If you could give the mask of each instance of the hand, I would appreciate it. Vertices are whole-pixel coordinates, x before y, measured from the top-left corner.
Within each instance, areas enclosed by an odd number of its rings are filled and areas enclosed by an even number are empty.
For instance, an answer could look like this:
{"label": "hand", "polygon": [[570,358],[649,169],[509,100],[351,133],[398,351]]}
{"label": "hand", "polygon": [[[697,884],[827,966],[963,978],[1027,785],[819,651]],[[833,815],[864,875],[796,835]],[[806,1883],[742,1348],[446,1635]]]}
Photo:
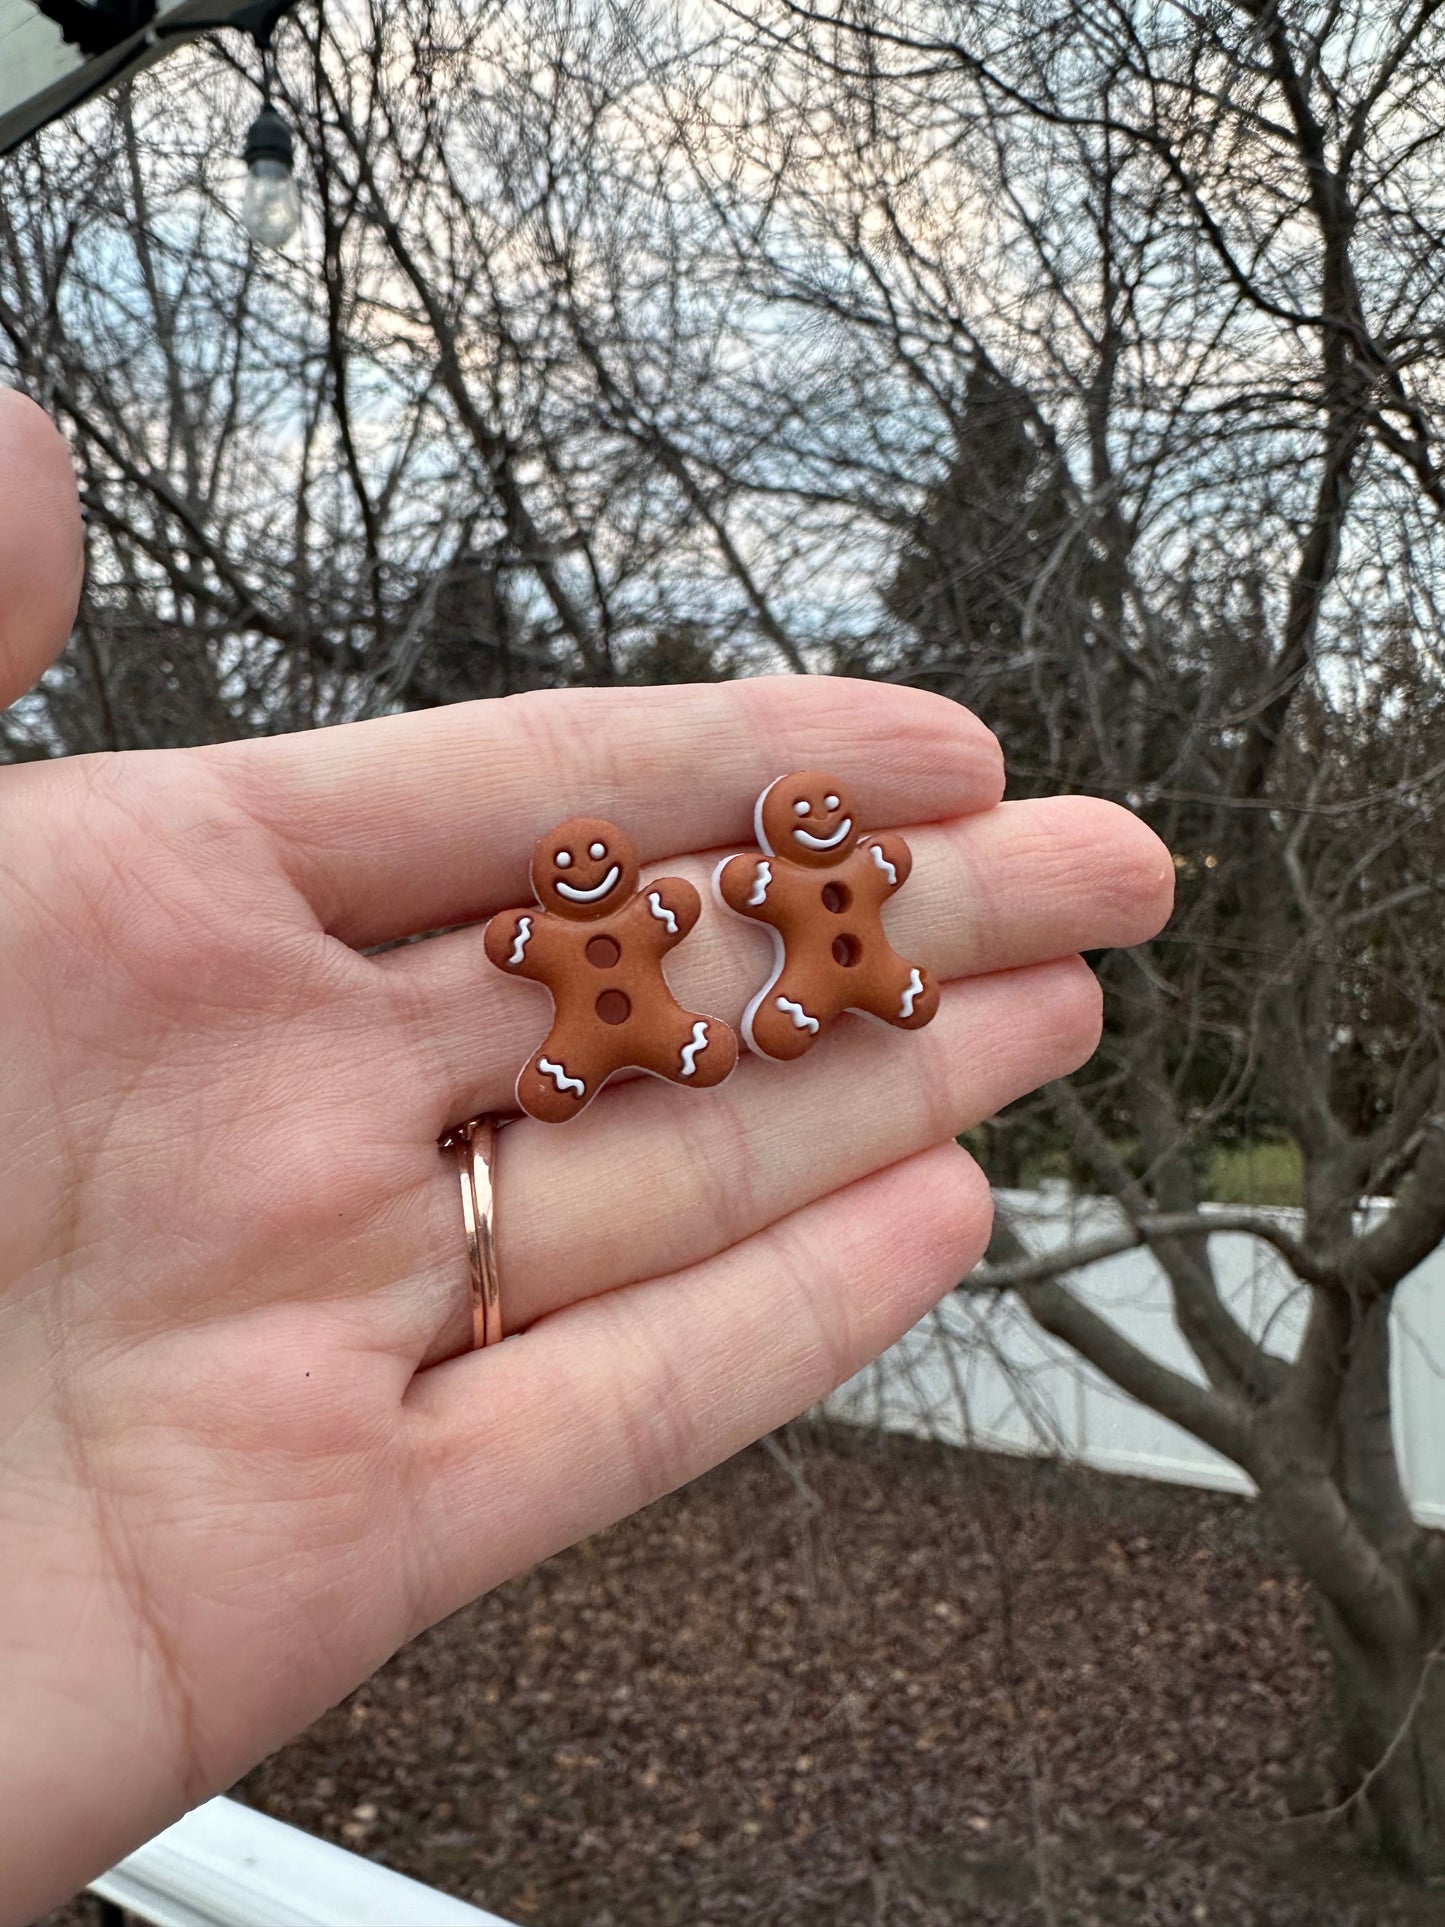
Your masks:
{"label": "hand", "polygon": [[[905,1331],[979,1258],[989,1229],[988,1189],[953,1135],[1089,1056],[1099,1033],[1099,995],[1076,950],[1142,940],[1167,914],[1172,870],[1161,845],[1124,811],[1084,799],[1002,806],[999,749],[965,711],[916,691],[783,678],[710,687],[544,694],[215,749],[93,757],[0,768],[0,1638],[7,1658],[0,1717],[0,1916],[28,1920],[277,1747],[425,1626],[496,1583],[669,1490],[803,1409]],[[916,868],[888,916],[898,945],[948,983],[936,1022],[913,1036],[847,1021],[799,1066],[748,1059],[710,1096],[643,1079],[614,1085],[569,1129],[518,1123],[500,1141],[499,1255],[509,1342],[469,1356],[466,1264],[454,1167],[435,1146],[447,1123],[510,1104],[513,1077],[547,1026],[547,999],[489,967],[477,927],[370,958],[360,948],[525,902],[533,839],[569,812],[610,816],[634,833],[650,863],[704,885],[719,848],[744,843],[754,794],[781,770],[824,766],[855,785],[868,829],[904,828]],[[63,450],[34,409],[0,394],[0,690],[13,698],[62,643],[77,595],[81,535]],[[735,1020],[770,959],[768,936],[714,910],[670,964],[682,1002]]]}

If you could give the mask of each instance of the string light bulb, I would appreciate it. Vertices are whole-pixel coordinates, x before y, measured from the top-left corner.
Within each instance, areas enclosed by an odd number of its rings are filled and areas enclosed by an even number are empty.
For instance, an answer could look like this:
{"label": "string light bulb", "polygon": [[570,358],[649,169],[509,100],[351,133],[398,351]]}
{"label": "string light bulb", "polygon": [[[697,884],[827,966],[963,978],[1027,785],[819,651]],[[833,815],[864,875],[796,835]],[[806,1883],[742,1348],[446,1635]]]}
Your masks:
{"label": "string light bulb", "polygon": [[249,129],[243,153],[248,172],[241,208],[241,221],[249,236],[258,245],[280,249],[293,237],[301,221],[301,201],[294,173],[294,138],[290,127],[268,100]]}

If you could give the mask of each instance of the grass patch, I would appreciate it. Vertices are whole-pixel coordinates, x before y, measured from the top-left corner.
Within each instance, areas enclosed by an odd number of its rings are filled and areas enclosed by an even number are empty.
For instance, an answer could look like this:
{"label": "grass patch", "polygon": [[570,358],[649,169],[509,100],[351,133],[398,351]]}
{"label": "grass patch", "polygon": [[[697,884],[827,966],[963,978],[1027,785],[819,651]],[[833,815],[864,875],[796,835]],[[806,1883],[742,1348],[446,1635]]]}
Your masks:
{"label": "grass patch", "polygon": [[[1265,1139],[1213,1146],[1205,1152],[1206,1181],[1201,1185],[1201,1196],[1208,1201],[1226,1205],[1291,1207],[1302,1204],[1303,1176],[1301,1152],[1294,1142],[1282,1139]],[[1096,1188],[1062,1147],[1044,1147],[1024,1160],[1021,1177],[1023,1188],[1032,1189],[1047,1181],[1066,1181],[1077,1191],[1088,1192]],[[988,1167],[988,1147],[981,1132],[968,1133],[962,1142]],[[1114,1149],[1131,1170],[1140,1167],[1134,1144],[1116,1143]]]}
{"label": "grass patch", "polygon": [[1251,1206],[1298,1206],[1302,1201],[1302,1157],[1298,1146],[1290,1140],[1269,1140],[1215,1147],[1211,1153],[1209,1196],[1216,1202]]}

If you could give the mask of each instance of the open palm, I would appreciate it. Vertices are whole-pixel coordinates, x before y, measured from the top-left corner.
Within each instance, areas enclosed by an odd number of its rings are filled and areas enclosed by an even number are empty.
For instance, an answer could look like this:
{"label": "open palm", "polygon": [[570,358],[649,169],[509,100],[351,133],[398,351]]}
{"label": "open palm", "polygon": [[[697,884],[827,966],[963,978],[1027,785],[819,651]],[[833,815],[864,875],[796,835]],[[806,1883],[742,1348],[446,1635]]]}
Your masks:
{"label": "open palm", "polygon": [[[1098,1036],[1098,993],[1075,951],[1143,939],[1168,912],[1170,862],[1128,814],[1089,799],[1000,806],[1001,758],[989,734],[958,707],[914,692],[802,678],[708,687],[541,695],[212,750],[101,757],[0,768],[0,1571],[7,1686],[0,1718],[0,1918],[24,1921],[252,1764],[360,1681],[405,1639],[489,1586],[669,1489],[801,1410],[900,1334],[978,1258],[988,1233],[987,1188],[954,1134],[1088,1056]],[[499,1244],[509,1342],[469,1356],[466,1268],[454,1174],[435,1143],[448,1122],[510,1105],[514,1075],[547,1026],[546,997],[487,967],[478,926],[372,956],[365,948],[524,902],[530,846],[553,821],[582,812],[625,824],[651,863],[703,884],[718,852],[747,843],[752,797],[772,776],[802,766],[833,770],[856,789],[868,828],[904,830],[916,871],[889,915],[891,936],[946,983],[934,1025],[907,1036],[848,1020],[798,1066],[747,1058],[717,1093],[619,1081],[568,1130],[519,1122],[501,1139]],[[78,526],[62,450],[33,409],[0,395],[0,701],[16,696],[63,636],[77,587]],[[766,934],[710,911],[669,970],[684,1003],[735,1021],[771,956]]]}

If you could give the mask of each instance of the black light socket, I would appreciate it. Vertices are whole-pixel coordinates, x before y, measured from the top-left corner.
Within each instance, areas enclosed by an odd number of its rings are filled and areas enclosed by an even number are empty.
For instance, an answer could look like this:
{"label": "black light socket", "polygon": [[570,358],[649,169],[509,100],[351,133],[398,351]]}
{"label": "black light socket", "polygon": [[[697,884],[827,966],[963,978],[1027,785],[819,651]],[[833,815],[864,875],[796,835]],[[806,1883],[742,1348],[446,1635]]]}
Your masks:
{"label": "black light socket", "polygon": [[279,113],[268,105],[264,107],[249,129],[243,152],[243,158],[248,167],[258,160],[268,159],[280,162],[290,169],[294,167],[294,139],[291,129]]}

